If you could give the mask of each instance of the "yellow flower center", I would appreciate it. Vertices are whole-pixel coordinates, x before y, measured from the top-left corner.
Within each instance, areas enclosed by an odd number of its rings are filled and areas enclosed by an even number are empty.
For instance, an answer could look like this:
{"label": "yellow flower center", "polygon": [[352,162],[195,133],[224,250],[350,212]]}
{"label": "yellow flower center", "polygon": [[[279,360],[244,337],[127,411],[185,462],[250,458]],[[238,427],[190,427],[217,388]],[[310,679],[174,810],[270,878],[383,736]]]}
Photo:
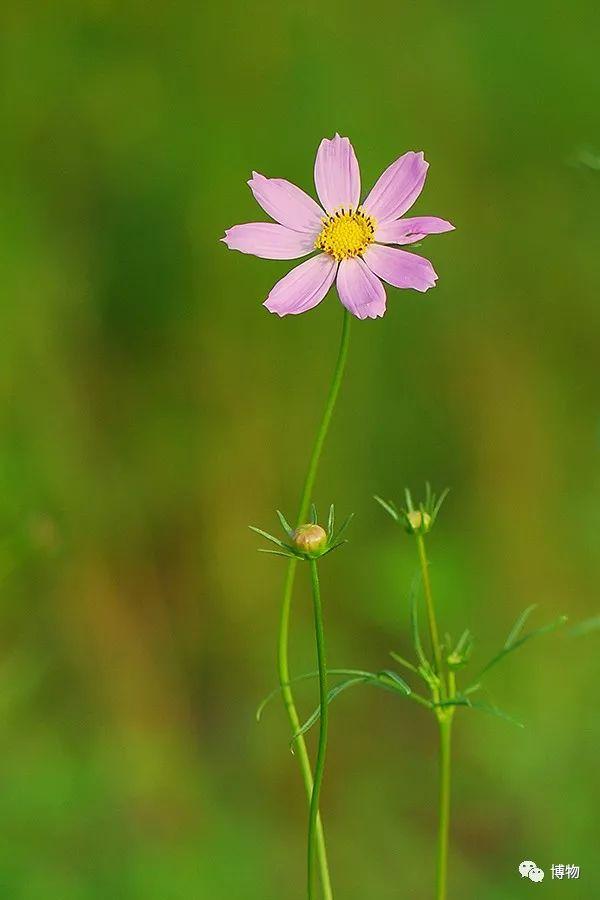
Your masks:
{"label": "yellow flower center", "polygon": [[315,249],[320,249],[339,261],[349,258],[354,258],[364,253],[368,246],[374,242],[375,234],[376,220],[359,209],[353,211],[352,209],[346,210],[342,208],[333,214],[323,218],[324,226],[317,238],[315,244]]}

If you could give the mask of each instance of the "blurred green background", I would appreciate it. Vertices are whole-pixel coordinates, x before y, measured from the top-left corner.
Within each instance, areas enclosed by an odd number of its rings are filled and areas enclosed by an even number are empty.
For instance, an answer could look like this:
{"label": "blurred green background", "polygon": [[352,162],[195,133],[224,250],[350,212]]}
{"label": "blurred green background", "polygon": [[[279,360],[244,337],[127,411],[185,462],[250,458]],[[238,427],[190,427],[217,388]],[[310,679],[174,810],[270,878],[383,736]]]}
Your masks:
{"label": "blurred green background", "polygon": [[[273,529],[275,506],[293,514],[337,345],[342,310],[334,293],[308,315],[279,320],[260,307],[271,286],[290,266],[228,252],[218,239],[231,224],[263,218],[245,184],[253,169],[312,188],[313,157],[321,137],[347,133],[357,149],[365,188],[406,149],[424,150],[432,168],[415,212],[451,218],[457,232],[428,239],[423,248],[441,277],[426,296],[390,289],[385,319],[354,323],[349,368],[318,479],[316,501],[357,513],[349,545],[321,566],[331,665],[376,668],[389,664],[388,650],[409,651],[407,592],[415,567],[412,542],[373,504],[372,493],[400,498],[403,485],[453,488],[431,542],[433,580],[444,628],[476,632],[478,663],[496,650],[523,606],[538,601],[535,625],[567,612],[573,623],[597,613],[600,570],[599,238],[600,143],[597,3],[540,2],[314,2],[122,4],[101,1],[4,5],[2,20],[0,463],[0,896],[16,900],[293,900],[304,896],[305,803],[282,708],[276,701],[256,726],[255,705],[276,683],[275,648],[284,561],[261,556],[247,523]],[[598,897],[598,635],[570,639],[566,632],[536,642],[489,675],[496,703],[527,723],[526,730],[468,711],[457,717],[450,896],[504,900],[533,890],[516,875],[520,860],[581,865],[578,885],[544,881],[545,896]],[[415,705],[360,687],[335,701],[323,806],[337,898],[432,898],[436,797],[434,722]],[[292,671],[315,667],[307,574],[301,571],[293,608]],[[308,681],[297,692],[304,714],[315,706],[316,686]]]}

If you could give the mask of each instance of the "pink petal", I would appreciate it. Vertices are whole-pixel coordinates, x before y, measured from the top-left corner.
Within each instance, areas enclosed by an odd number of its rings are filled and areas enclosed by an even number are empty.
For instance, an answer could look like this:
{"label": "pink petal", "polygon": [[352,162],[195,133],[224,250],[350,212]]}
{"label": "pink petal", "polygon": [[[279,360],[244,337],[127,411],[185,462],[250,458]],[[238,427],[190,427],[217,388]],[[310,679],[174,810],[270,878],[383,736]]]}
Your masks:
{"label": "pink petal", "polygon": [[394,286],[401,288],[410,288],[423,292],[434,286],[438,277],[430,261],[414,253],[382,245],[373,244],[364,252],[364,259],[370,269],[383,280]]}
{"label": "pink petal", "polygon": [[296,231],[309,233],[315,237],[322,228],[323,211],[316,202],[302,190],[287,180],[281,179],[270,179],[254,171],[253,176],[248,183],[256,200],[265,211],[277,222]]}
{"label": "pink petal", "polygon": [[354,150],[348,138],[342,138],[337,132],[333,140],[323,139],[318,149],[315,164],[314,174],[316,190],[322,204],[328,213],[332,213],[339,208],[357,208],[360,198],[360,171]]}
{"label": "pink petal", "polygon": [[377,242],[386,243],[409,244],[420,240],[430,234],[437,234],[454,230],[454,226],[448,221],[435,217],[423,217],[403,218],[377,227],[376,234]]}
{"label": "pink petal", "polygon": [[223,240],[230,249],[268,259],[292,259],[302,257],[314,250],[314,235],[297,232],[278,224],[270,223],[250,223],[235,226],[227,230]]}
{"label": "pink petal", "polygon": [[337,264],[335,260],[325,254],[320,254],[295,267],[274,286],[264,304],[268,310],[281,316],[289,314],[299,314],[316,306],[325,296],[334,280]]}
{"label": "pink petal", "polygon": [[360,258],[342,260],[338,270],[336,285],[342,304],[355,316],[360,319],[380,317],[384,315],[386,307],[386,295],[384,286],[379,279]]}
{"label": "pink petal", "polygon": [[380,177],[363,203],[363,208],[367,214],[374,216],[380,225],[400,217],[411,207],[422,190],[428,167],[422,152],[414,152],[410,151],[398,159],[388,167]]}

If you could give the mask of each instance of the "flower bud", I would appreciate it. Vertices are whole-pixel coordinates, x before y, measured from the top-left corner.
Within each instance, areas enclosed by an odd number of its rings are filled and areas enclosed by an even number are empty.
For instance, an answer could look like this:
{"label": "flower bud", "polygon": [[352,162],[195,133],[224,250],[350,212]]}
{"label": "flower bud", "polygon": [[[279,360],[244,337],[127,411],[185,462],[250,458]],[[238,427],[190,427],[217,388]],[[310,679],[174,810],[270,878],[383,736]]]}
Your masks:
{"label": "flower bud", "polygon": [[320,525],[311,523],[299,526],[293,534],[293,542],[295,547],[301,552],[311,556],[318,555],[327,548],[328,537],[326,532]]}
{"label": "flower bud", "polygon": [[448,667],[453,671],[457,670],[461,668],[467,664],[468,660],[466,657],[456,651],[454,651],[448,655],[447,660]]}
{"label": "flower bud", "polygon": [[431,523],[431,516],[426,512],[423,513],[417,509],[406,513],[406,518],[408,530],[415,534],[417,532],[428,533]]}

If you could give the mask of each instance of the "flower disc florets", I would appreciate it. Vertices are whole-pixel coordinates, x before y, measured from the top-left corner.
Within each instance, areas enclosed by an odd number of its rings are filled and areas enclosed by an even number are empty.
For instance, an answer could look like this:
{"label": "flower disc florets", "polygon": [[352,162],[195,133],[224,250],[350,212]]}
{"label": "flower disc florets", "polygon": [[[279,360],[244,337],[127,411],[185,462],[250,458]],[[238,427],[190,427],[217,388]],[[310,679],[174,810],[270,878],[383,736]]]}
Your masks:
{"label": "flower disc florets", "polygon": [[320,249],[338,261],[356,257],[363,254],[375,238],[376,222],[374,218],[366,214],[360,209],[355,210],[342,208],[333,214],[323,218],[324,225],[315,242],[315,249]]}

